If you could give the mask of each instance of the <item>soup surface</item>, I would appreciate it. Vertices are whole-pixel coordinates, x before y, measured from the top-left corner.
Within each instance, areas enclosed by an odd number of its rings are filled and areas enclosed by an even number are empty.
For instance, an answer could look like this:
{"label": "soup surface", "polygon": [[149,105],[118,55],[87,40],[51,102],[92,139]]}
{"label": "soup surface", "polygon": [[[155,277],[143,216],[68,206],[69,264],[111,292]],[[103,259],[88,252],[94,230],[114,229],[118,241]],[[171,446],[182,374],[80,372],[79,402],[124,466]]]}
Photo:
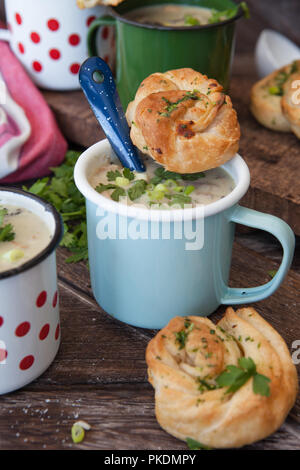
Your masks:
{"label": "soup surface", "polygon": [[109,158],[90,178],[90,184],[100,193],[108,198],[131,205],[146,206],[147,208],[160,209],[177,209],[194,207],[198,205],[207,205],[224,197],[230,193],[234,188],[235,184],[231,176],[222,168],[217,168],[200,173],[182,175],[172,172],[166,170],[150,158],[145,157],[144,162],[146,166],[146,172],[142,173],[132,172],[128,169],[124,169],[121,165],[110,163]]}
{"label": "soup surface", "polygon": [[144,24],[167,26],[189,26],[204,25],[209,23],[213,14],[213,9],[194,6],[171,4],[167,4],[165,5],[156,5],[137,8],[129,12],[124,16],[128,19]]}
{"label": "soup surface", "polygon": [[51,239],[51,235],[49,230],[45,223],[36,215],[29,210],[10,205],[0,206],[0,273],[19,266],[25,263],[34,257],[44,249],[49,243]]}

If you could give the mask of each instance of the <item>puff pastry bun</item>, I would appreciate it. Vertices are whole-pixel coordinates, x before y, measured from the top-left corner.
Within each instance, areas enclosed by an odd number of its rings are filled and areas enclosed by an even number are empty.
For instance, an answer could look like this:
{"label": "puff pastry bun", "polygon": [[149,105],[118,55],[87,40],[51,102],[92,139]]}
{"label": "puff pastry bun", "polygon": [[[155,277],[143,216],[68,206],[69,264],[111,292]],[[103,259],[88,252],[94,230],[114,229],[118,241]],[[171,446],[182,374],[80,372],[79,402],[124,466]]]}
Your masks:
{"label": "puff pastry bun", "polygon": [[299,139],[300,137],[300,93],[296,91],[300,89],[300,59],[275,71],[258,82],[252,87],[251,94],[251,103],[250,108],[254,116],[260,124],[272,130],[284,132],[294,132]]}
{"label": "puff pastry bun", "polygon": [[143,152],[149,155],[167,169],[179,173],[192,173],[206,170],[220,166],[230,159],[236,154],[239,145],[240,131],[236,113],[229,97],[225,95],[222,87],[217,81],[189,68],[184,68],[161,73],[156,73],[151,75],[142,82],[133,101],[128,106],[126,116],[131,129],[131,138],[134,144]]}
{"label": "puff pastry bun", "polygon": [[[297,395],[297,374],[287,347],[281,336],[252,308],[243,308],[234,312],[233,308],[228,308],[223,318],[216,325],[206,318],[197,316],[183,317],[176,317],[149,342],[146,353],[149,380],[155,389],[156,417],[162,428],[179,439],[185,440],[189,437],[207,446],[214,448],[222,448],[239,447],[264,438],[280,427],[294,403]],[[256,365],[257,372],[269,378],[270,395],[266,397],[253,392],[253,377],[233,393],[226,393],[227,387],[209,389],[200,384],[214,384],[214,379],[225,370],[228,365],[238,365],[238,359],[244,356],[252,358]],[[185,333],[185,344],[181,343]]]}
{"label": "puff pastry bun", "polygon": [[77,0],[77,4],[81,9],[85,8],[89,8],[94,7],[97,5],[110,5],[115,6],[119,4],[125,0]]}

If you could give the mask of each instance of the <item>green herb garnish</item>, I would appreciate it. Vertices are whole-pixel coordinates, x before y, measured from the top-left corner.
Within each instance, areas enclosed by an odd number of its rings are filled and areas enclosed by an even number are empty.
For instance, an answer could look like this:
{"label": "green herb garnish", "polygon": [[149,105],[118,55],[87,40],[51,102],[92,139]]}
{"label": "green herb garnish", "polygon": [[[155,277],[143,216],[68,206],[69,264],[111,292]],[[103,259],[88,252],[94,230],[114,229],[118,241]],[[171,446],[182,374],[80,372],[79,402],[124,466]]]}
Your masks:
{"label": "green herb garnish", "polygon": [[179,331],[180,332],[175,332],[175,341],[179,344],[179,348],[180,350],[184,348],[186,343],[186,341],[190,332],[194,329],[194,325],[189,318],[185,318],[184,323],[184,329]]}
{"label": "green herb garnish", "polygon": [[123,171],[123,176],[129,180],[130,181],[134,180],[135,176],[133,172],[128,168],[124,168]]}
{"label": "green herb garnish", "polygon": [[190,99],[195,100],[199,100],[198,92],[199,91],[195,90],[192,92],[188,91],[183,97],[174,102],[169,101],[167,98],[163,97],[162,96],[162,100],[166,102],[167,105],[164,112],[159,112],[160,115],[165,117],[169,117],[172,112],[178,108],[178,104]]}
{"label": "green herb garnish", "polygon": [[58,167],[51,168],[54,174],[52,178],[47,177],[38,180],[30,187],[22,187],[26,190],[41,197],[43,199],[53,204],[60,213],[64,223],[64,235],[60,245],[67,248],[72,252],[72,256],[66,259],[67,263],[77,262],[88,259],[87,239],[86,228],[86,221],[85,198],[81,194],[74,183],[73,174],[75,164],[81,152],[73,151],[67,151],[64,163]]}
{"label": "green herb garnish", "polygon": [[181,179],[185,181],[195,181],[198,179],[205,177],[205,174],[202,172],[187,174],[181,174],[173,172],[166,170],[162,167],[160,167],[155,170],[154,175],[155,175],[150,181],[150,183],[156,185],[166,180],[170,179],[175,181]]}
{"label": "green herb garnish", "polygon": [[184,25],[189,26],[195,26],[200,25],[200,23],[198,19],[190,15],[185,15],[184,20]]}
{"label": "green herb garnish", "polygon": [[122,175],[120,171],[118,170],[114,170],[116,171],[108,171],[106,177],[107,175],[107,180],[110,181],[115,181],[117,177],[121,177]]}
{"label": "green herb garnish", "polygon": [[215,23],[227,20],[232,18],[236,16],[240,8],[242,9],[244,14],[245,18],[249,19],[250,18],[250,14],[249,9],[246,3],[247,2],[241,2],[240,4],[233,8],[221,11],[215,10],[213,12],[211,16],[208,21],[210,23]]}
{"label": "green herb garnish", "polygon": [[188,446],[190,450],[212,450],[212,448],[205,445],[191,438],[187,438],[186,441]]}
{"label": "green herb garnish", "polygon": [[133,201],[137,199],[141,196],[146,192],[147,181],[143,179],[139,179],[141,180],[137,180],[128,190],[128,195],[131,201]]}
{"label": "green herb garnish", "polygon": [[5,214],[6,216],[8,212],[7,209],[3,208],[0,207],[0,242],[6,242],[14,240],[15,236],[14,229],[12,225],[13,224],[7,224],[3,226]]}
{"label": "green herb garnish", "polygon": [[259,394],[263,396],[270,396],[270,390],[269,385],[270,379],[262,374],[257,373],[256,368],[254,361],[250,358],[241,357],[238,361],[239,366],[232,365],[228,365],[225,371],[216,378],[216,382],[219,387],[228,387],[226,394],[233,393],[243,386],[252,376],[253,378],[253,391],[255,394]]}
{"label": "green herb garnish", "polygon": [[126,192],[124,188],[120,187],[118,187],[112,192],[111,197],[114,201],[119,202],[121,196],[126,196]]}
{"label": "green herb garnish", "polygon": [[199,391],[203,392],[208,391],[214,390],[218,388],[219,388],[216,384],[212,384],[208,382],[204,379],[199,378],[201,377],[196,377],[198,378],[196,379],[199,384],[199,388],[198,386]]}
{"label": "green herb garnish", "polygon": [[186,330],[182,330],[180,331],[175,333],[176,342],[179,344],[179,348],[180,350],[184,348],[185,346],[186,341],[188,336],[188,332],[184,331]]}
{"label": "green herb garnish", "polygon": [[268,275],[272,278],[277,274],[277,270],[270,270],[269,272],[268,270]]}

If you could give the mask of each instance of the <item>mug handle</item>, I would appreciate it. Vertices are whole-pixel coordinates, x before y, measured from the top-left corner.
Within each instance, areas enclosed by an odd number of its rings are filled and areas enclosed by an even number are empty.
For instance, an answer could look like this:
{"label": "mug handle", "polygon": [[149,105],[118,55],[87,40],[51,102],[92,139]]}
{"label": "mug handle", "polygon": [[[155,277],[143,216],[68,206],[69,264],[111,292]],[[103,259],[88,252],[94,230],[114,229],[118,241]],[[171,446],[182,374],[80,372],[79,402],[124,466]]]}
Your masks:
{"label": "mug handle", "polygon": [[107,15],[98,18],[93,21],[88,31],[87,40],[89,57],[98,56],[98,52],[96,46],[96,37],[99,27],[104,26],[115,26],[116,22],[116,21],[115,17]]}
{"label": "mug handle", "polygon": [[1,27],[0,32],[0,40],[7,41],[5,42],[10,42],[11,38],[11,32],[7,29],[2,29]]}
{"label": "mug handle", "polygon": [[261,229],[270,233],[278,239],[282,246],[283,250],[283,256],[281,264],[276,274],[271,281],[257,287],[249,288],[235,288],[225,287],[225,292],[220,301],[224,305],[233,304],[240,304],[259,301],[269,296],[280,286],[290,267],[293,257],[295,245],[295,237],[293,232],[289,225],[279,218],[272,215],[260,212],[241,206],[237,205],[231,214],[228,215],[231,222],[239,223],[246,226]]}

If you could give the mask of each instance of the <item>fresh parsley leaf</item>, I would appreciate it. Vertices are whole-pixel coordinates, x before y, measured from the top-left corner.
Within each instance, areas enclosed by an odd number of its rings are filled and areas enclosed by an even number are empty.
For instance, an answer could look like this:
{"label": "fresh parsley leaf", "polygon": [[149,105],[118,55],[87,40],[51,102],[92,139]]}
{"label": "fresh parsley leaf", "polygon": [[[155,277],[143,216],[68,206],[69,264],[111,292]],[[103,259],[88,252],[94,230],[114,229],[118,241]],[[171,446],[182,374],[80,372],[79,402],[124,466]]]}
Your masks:
{"label": "fresh parsley leaf", "polygon": [[202,172],[197,172],[199,173],[183,174],[182,173],[181,177],[183,180],[190,181],[194,181],[198,179],[206,177],[204,176],[206,175]]}
{"label": "fresh parsley leaf", "polygon": [[4,216],[7,215],[7,209],[5,208],[1,208],[0,206],[0,228],[2,225],[4,220]]}
{"label": "fresh parsley leaf", "polygon": [[143,179],[139,179],[141,180],[137,180],[128,190],[128,195],[131,201],[133,201],[137,199],[142,195],[145,193],[147,185],[147,181]]}
{"label": "fresh parsley leaf", "polygon": [[122,196],[126,196],[126,192],[124,188],[119,187],[115,187],[117,188],[112,192],[111,197],[114,201],[119,202],[120,197]]}
{"label": "fresh parsley leaf", "polygon": [[267,377],[261,374],[256,373],[253,378],[253,391],[255,394],[259,394],[263,396],[269,397],[270,395],[270,389],[269,384],[271,380]]}
{"label": "fresh parsley leaf", "polygon": [[101,193],[107,190],[114,189],[118,188],[117,187],[117,185],[113,184],[106,184],[106,185],[102,183],[101,183],[94,189],[98,192]]}
{"label": "fresh parsley leaf", "polygon": [[48,177],[37,180],[30,188],[24,187],[24,189],[39,196],[45,200],[53,204],[60,213],[64,222],[64,235],[61,244],[73,253],[65,262],[77,262],[88,259],[85,206],[85,199],[79,191],[74,183],[73,174],[75,164],[81,152],[69,150],[66,154],[64,162],[58,167],[51,168],[54,174],[53,178]]}
{"label": "fresh parsley leaf", "polygon": [[134,173],[128,168],[124,168],[123,171],[123,176],[129,180],[130,181],[132,181],[135,177]]}
{"label": "fresh parsley leaf", "polygon": [[254,362],[250,357],[246,358],[247,357],[240,357],[238,361],[239,365],[244,371],[248,372],[252,375],[256,373],[256,366]]}
{"label": "fresh parsley leaf", "polygon": [[221,11],[217,10],[213,10],[212,14],[208,21],[210,23],[215,23],[230,19],[234,17],[238,12],[240,8],[243,10],[244,16],[246,19],[250,19],[250,14],[249,9],[247,4],[243,0],[240,4],[233,8]]}
{"label": "fresh parsley leaf", "polygon": [[3,227],[0,228],[0,242],[6,242],[14,240],[15,236],[14,230],[12,225],[10,224],[8,224]]}
{"label": "fresh parsley leaf", "polygon": [[7,215],[7,209],[3,208],[0,208],[0,242],[6,242],[14,240],[15,236],[14,229],[12,225],[11,224],[7,224],[3,226],[4,220],[5,215]]}
{"label": "fresh parsley leaf", "polygon": [[121,177],[122,175],[120,171],[118,170],[114,170],[116,171],[108,171],[106,177],[107,175],[107,180],[110,181],[115,181],[117,177]]}
{"label": "fresh parsley leaf", "polygon": [[270,391],[269,386],[270,379],[262,374],[257,373],[256,368],[254,361],[250,358],[243,357],[238,360],[239,366],[232,365],[228,365],[225,371],[220,374],[216,379],[216,383],[217,383],[219,387],[228,387],[226,394],[233,393],[243,386],[252,376],[253,378],[253,392],[265,396],[269,396]]}
{"label": "fresh parsley leaf", "polygon": [[212,450],[212,448],[205,445],[191,438],[187,438],[186,441],[188,446],[190,450]]}

